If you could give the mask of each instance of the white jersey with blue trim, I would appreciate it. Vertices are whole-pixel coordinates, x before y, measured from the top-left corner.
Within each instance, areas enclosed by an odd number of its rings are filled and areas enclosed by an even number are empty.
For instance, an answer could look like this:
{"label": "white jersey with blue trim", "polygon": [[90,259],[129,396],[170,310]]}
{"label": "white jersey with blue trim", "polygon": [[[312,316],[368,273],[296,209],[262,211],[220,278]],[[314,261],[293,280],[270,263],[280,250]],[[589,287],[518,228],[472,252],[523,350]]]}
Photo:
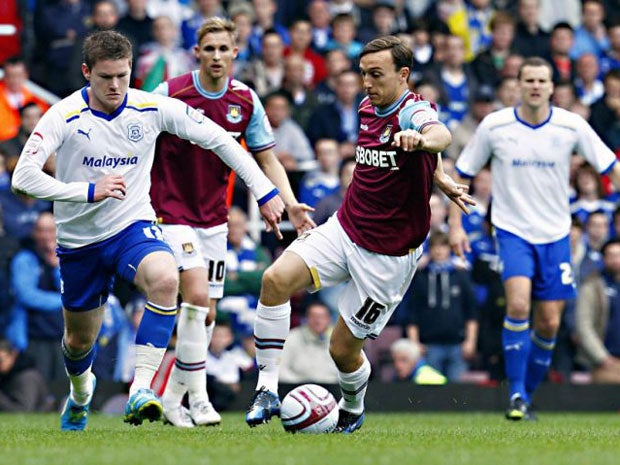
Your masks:
{"label": "white jersey with blue trim", "polygon": [[601,173],[609,172],[616,160],[615,156],[583,118],[576,114],[553,106],[548,119],[535,127],[520,119],[515,108],[508,108],[497,111],[485,117],[456,162],[456,169],[463,177],[473,177],[490,159],[492,175],[492,222],[495,226],[517,235],[533,244],[543,244],[556,241],[566,236],[570,232],[569,183],[570,161],[573,153],[579,153]]}
{"label": "white jersey with blue trim", "polygon": [[[110,115],[89,108],[87,88],[83,88],[54,105],[41,119],[24,147],[12,179],[13,189],[34,197],[55,201],[54,208],[59,244],[68,248],[76,248],[101,241],[112,236],[138,220],[155,221],[155,214],[150,202],[150,171],[152,166],[156,139],[160,132],[166,131],[194,142],[204,148],[212,150],[243,179],[258,200],[276,189],[274,185],[266,178],[258,166],[223,128],[179,100],[130,88],[122,105]],[[92,204],[93,183],[109,174],[123,175],[127,186],[125,199],[121,200],[110,198]],[[48,157],[54,154],[56,158],[55,179],[41,170]]]}

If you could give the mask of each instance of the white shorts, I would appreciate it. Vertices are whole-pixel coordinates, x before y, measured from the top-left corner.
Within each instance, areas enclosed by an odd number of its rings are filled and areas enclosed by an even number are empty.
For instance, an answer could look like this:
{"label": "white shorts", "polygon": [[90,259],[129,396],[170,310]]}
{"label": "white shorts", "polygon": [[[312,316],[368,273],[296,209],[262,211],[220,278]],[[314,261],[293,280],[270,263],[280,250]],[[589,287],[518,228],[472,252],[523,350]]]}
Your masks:
{"label": "white shorts", "polygon": [[225,274],[225,259],[227,248],[227,236],[228,228],[227,223],[210,228],[196,228],[185,225],[178,225],[160,224],[164,238],[173,251],[177,264],[180,271],[201,267],[208,269],[209,283],[209,298],[218,299],[223,297]]}
{"label": "white shorts", "polygon": [[393,312],[402,299],[411,282],[417,267],[417,262],[422,253],[422,246],[403,256],[389,256],[371,252],[352,242],[341,226],[335,214],[327,222],[297,238],[286,250],[299,255],[305,262],[312,274],[315,290],[346,282],[345,288],[338,300],[339,313],[355,337],[361,339],[377,337],[388,322]]}

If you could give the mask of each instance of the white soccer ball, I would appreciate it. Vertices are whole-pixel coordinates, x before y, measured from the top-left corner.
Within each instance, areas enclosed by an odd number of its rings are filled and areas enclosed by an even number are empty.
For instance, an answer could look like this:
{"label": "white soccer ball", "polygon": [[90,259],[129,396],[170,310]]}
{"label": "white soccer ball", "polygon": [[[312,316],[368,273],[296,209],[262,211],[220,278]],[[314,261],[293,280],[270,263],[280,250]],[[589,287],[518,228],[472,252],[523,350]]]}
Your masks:
{"label": "white soccer ball", "polygon": [[315,384],[305,384],[295,388],[286,395],[281,404],[281,419],[284,429],[289,432],[294,433],[298,432],[315,434],[332,432],[337,425],[339,413],[338,405],[332,394],[324,388]]}

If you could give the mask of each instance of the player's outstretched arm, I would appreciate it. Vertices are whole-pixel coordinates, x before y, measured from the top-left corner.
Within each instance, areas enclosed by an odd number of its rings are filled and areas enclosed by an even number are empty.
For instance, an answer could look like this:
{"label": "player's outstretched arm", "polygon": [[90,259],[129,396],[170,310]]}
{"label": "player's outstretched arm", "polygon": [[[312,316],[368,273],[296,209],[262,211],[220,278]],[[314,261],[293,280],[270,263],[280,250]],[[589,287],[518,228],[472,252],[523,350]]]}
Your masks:
{"label": "player's outstretched arm", "polygon": [[265,174],[277,187],[284,202],[288,216],[298,235],[317,226],[308,213],[315,209],[304,203],[299,203],[294,194],[291,187],[285,170],[272,149],[268,149],[254,154],[259,165]]}
{"label": "player's outstretched arm", "polygon": [[469,188],[469,184],[459,183],[453,180],[449,175],[444,172],[441,154],[437,153],[438,160],[437,165],[434,175],[434,180],[438,188],[465,213],[469,215],[470,211],[468,205],[475,205],[476,203],[474,199],[468,194]]}
{"label": "player's outstretched arm", "polygon": [[401,148],[406,151],[411,151],[422,150],[434,153],[441,152],[450,144],[452,139],[449,131],[445,125],[438,123],[436,124],[430,124],[421,129],[422,132],[419,132],[414,129],[406,129],[395,134],[392,146]]}

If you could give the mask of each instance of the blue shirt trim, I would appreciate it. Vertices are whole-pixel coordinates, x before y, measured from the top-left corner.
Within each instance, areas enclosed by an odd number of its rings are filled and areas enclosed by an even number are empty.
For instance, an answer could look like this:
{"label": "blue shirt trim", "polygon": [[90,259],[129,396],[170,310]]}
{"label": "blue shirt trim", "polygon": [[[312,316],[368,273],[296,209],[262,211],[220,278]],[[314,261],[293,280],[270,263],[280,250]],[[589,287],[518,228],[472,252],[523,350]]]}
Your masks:
{"label": "blue shirt trim", "polygon": [[552,116],[553,113],[553,109],[554,108],[550,107],[548,116],[547,117],[544,121],[536,125],[533,125],[521,119],[518,114],[517,110],[518,106],[515,106],[513,111],[515,116],[516,120],[522,124],[532,129],[537,129],[547,124],[550,120]]}
{"label": "blue shirt trim", "polygon": [[95,183],[89,183],[87,197],[87,202],[89,203],[93,203],[94,201],[95,187]]}
{"label": "blue shirt trim", "polygon": [[258,199],[258,203],[259,207],[262,206],[277,195],[279,194],[278,188],[274,188],[274,189],[260,199]]}
{"label": "blue shirt trim", "polygon": [[85,102],[89,107],[89,109],[94,116],[110,121],[120,114],[126,106],[128,97],[128,94],[126,93],[122,103],[111,113],[107,113],[90,108],[89,99],[87,89],[91,86],[84,86],[81,91],[82,96]]}
{"label": "blue shirt trim", "polygon": [[609,173],[613,168],[617,161],[618,160],[613,160],[609,166],[599,174],[605,175]]}
{"label": "blue shirt trim", "polygon": [[464,172],[457,167],[455,165],[455,169],[459,175],[461,177],[465,179],[471,179],[475,176],[474,175],[470,175]]}
{"label": "blue shirt trim", "polygon": [[388,115],[394,111],[411,92],[407,89],[395,102],[387,107],[383,108],[375,107],[375,112],[376,116],[383,117]]}
{"label": "blue shirt trim", "polygon": [[193,70],[192,73],[192,77],[193,83],[198,92],[204,97],[208,99],[215,100],[223,97],[226,92],[228,88],[229,82],[229,78],[227,78],[222,90],[217,92],[210,92],[204,89],[200,83],[199,74],[199,70]]}

